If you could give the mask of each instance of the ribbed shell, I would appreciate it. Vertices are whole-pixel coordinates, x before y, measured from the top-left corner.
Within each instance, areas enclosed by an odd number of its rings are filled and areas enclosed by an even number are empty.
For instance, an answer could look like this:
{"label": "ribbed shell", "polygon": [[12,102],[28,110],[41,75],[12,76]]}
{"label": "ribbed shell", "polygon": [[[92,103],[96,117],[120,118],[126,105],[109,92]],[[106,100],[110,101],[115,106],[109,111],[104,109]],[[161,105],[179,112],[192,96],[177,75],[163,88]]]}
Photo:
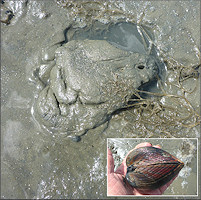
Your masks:
{"label": "ribbed shell", "polygon": [[127,170],[126,179],[132,186],[136,188],[147,189],[156,189],[170,181],[173,177],[177,175],[184,165],[184,163],[178,159],[167,152],[161,149],[152,147],[144,147],[136,149],[129,154],[126,160]]}

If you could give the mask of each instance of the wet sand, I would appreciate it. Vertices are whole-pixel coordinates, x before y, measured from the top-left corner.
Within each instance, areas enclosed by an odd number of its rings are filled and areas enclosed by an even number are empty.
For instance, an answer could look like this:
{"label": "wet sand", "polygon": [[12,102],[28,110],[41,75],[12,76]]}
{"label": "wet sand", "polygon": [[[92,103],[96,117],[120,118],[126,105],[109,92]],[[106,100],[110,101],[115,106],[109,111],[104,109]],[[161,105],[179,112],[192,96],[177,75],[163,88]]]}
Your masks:
{"label": "wet sand", "polygon": [[[75,20],[65,8],[53,1],[31,1],[26,4],[22,1],[14,1],[9,5],[5,4],[2,7],[4,14],[7,8],[3,8],[5,6],[12,10],[15,16],[11,19],[10,24],[1,23],[1,107],[1,151],[2,155],[1,198],[27,199],[34,198],[106,198],[106,152],[107,138],[127,138],[125,137],[147,138],[151,137],[158,138],[170,137],[170,135],[162,134],[156,130],[155,132],[148,132],[142,126],[130,125],[130,122],[135,121],[135,117],[132,118],[130,114],[122,113],[114,115],[107,127],[103,125],[95,129],[88,131],[81,141],[76,143],[71,141],[66,136],[56,137],[43,131],[32,115],[32,108],[38,93],[36,85],[31,79],[33,71],[40,63],[42,49],[64,39],[63,31]],[[199,61],[198,52],[198,47],[200,43],[199,22],[200,16],[199,1],[164,1],[166,2],[149,1],[135,2],[131,1],[123,2],[120,1],[117,5],[124,12],[131,13],[135,22],[138,21],[144,10],[145,15],[141,22],[145,24],[150,24],[153,29],[156,45],[165,58],[169,61],[173,61],[181,65],[190,66],[198,65]],[[198,82],[198,86],[193,93],[185,95],[197,112],[200,113],[200,91],[199,86],[200,78],[189,78],[185,84],[191,90]],[[196,193],[193,186],[190,181],[181,188],[181,182],[185,180],[181,178],[180,184],[169,189],[166,194],[174,195],[179,194],[183,194],[183,191],[188,191],[192,194]],[[200,130],[198,125],[191,129],[185,128],[175,132],[172,137],[186,137],[195,138],[200,137]],[[165,90],[171,94],[175,94],[179,95],[181,91],[176,87],[165,85]],[[175,81],[175,71],[168,69],[168,79],[171,83]],[[82,19],[79,26],[82,26]],[[106,20],[102,18],[101,21]]]}

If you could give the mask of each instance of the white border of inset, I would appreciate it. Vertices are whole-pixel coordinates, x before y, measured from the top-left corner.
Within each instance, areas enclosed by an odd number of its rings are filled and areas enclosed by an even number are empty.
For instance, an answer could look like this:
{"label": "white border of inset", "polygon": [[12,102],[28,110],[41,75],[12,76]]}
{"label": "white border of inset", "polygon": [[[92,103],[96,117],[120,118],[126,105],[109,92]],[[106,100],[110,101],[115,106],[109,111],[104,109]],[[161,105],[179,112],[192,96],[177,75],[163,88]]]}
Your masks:
{"label": "white border of inset", "polygon": [[[181,140],[183,139],[196,140],[197,144],[197,195],[173,195],[175,194],[171,195],[146,195],[142,196],[132,195],[108,195],[108,186],[107,189],[107,197],[127,197],[142,198],[146,198],[153,197],[151,198],[155,197],[153,198],[164,197],[162,198],[167,197],[194,197],[194,198],[199,196],[198,183],[199,185],[198,178],[199,174],[198,171],[199,169],[198,160],[199,162],[198,158],[199,158],[198,154],[200,153],[198,147],[198,138],[107,138],[107,156],[108,154],[108,140],[111,139],[126,140],[124,139],[137,140],[144,140],[145,143],[147,139],[148,140],[175,140],[179,139]],[[107,175],[108,173],[108,155],[107,157]],[[107,176],[107,184],[108,182],[108,174]]]}

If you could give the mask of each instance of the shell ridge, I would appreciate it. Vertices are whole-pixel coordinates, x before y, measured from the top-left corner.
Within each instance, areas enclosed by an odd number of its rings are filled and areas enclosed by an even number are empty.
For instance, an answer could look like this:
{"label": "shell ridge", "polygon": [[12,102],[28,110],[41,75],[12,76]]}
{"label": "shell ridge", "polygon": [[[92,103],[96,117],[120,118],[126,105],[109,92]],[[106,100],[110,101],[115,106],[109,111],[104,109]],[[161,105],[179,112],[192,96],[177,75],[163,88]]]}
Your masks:
{"label": "shell ridge", "polygon": [[126,177],[129,182],[133,187],[138,188],[151,189],[155,189],[163,185],[164,185],[177,175],[184,165],[184,163],[165,151],[161,149],[156,148],[152,147],[147,147],[143,148],[140,148],[135,150],[129,154],[126,161],[127,167],[132,166],[134,170],[127,171]]}

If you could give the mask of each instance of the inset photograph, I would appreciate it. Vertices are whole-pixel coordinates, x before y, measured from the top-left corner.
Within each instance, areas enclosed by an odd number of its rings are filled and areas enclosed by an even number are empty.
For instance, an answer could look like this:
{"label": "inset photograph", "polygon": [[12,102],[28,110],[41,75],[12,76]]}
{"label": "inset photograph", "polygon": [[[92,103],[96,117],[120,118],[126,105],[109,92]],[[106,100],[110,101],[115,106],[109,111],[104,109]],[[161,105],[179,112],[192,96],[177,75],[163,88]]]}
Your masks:
{"label": "inset photograph", "polygon": [[153,138],[149,139],[139,138],[107,138],[107,196],[144,196],[151,195],[174,196],[181,196],[185,195],[189,197],[198,197],[198,139],[190,138]]}

